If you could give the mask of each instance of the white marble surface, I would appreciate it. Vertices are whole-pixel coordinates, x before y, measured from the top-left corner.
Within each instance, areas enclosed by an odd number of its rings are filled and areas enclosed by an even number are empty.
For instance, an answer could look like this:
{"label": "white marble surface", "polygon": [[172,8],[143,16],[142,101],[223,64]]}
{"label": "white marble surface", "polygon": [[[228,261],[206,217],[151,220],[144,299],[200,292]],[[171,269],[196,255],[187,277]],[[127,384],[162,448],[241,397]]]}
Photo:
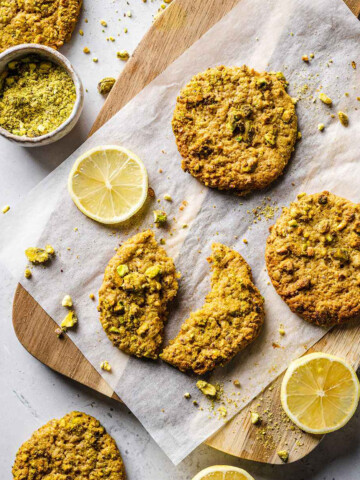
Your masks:
{"label": "white marble surface", "polygon": [[[240,460],[204,446],[199,448],[177,467],[173,466],[134,417],[124,407],[89,390],[53,372],[28,354],[16,339],[11,322],[11,304],[16,282],[4,271],[0,269],[0,365],[1,369],[0,386],[1,431],[0,440],[0,464],[1,478],[11,478],[11,467],[18,447],[36,429],[53,417],[59,417],[74,409],[81,410],[97,417],[114,437],[122,453],[130,480],[188,480],[199,470],[213,464],[233,464],[245,468],[258,480],[358,480],[360,476],[360,413],[342,430],[327,436],[313,453],[295,464],[274,467]],[[24,149],[0,138],[0,206],[7,204],[14,205],[34,186],[69,155],[85,138],[103,102],[103,98],[96,91],[97,82],[105,76],[117,76],[125,64],[116,58],[116,50],[126,49],[132,52],[152,21],[152,16],[160,6],[160,0],[145,3],[141,0],[84,0],[85,6],[73,40],[61,50],[72,62],[80,74],[87,90],[84,111],[78,125],[72,133],[56,144],[37,149]],[[83,46],[87,46],[92,50],[90,56],[82,53]],[[105,41],[108,35],[117,38],[114,43]],[[106,29],[99,24],[102,18],[109,24]],[[122,15],[129,10],[133,13],[131,19]],[[77,32],[81,27],[85,33],[82,38]],[[91,62],[94,56],[100,58],[98,63]],[[128,34],[123,33],[124,27],[128,27]]]}

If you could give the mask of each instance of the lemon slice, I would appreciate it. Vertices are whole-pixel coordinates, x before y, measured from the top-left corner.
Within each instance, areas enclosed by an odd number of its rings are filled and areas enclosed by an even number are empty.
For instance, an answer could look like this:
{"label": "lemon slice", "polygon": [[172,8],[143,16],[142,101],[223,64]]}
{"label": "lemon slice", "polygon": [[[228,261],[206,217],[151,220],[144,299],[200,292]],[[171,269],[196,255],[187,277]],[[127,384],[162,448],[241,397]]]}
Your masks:
{"label": "lemon slice", "polygon": [[125,221],[135,214],[143,205],[147,197],[148,183],[147,171],[141,160],[132,152],[122,147],[114,145],[96,147],[86,152],[76,160],[69,175],[68,184],[68,189],[72,199],[80,211],[92,219],[104,224],[115,224]]}
{"label": "lemon slice", "polygon": [[254,480],[254,478],[247,472],[243,469],[231,466],[220,465],[216,465],[207,468],[198,473],[192,480]]}
{"label": "lemon slice", "polygon": [[360,385],[356,374],[352,367],[342,359],[325,353],[316,352],[302,357],[292,362],[286,372],[282,382],[281,393],[282,406],[289,417],[299,428],[309,433],[318,434],[324,434],[337,430],[346,424],[354,414],[358,405]]}

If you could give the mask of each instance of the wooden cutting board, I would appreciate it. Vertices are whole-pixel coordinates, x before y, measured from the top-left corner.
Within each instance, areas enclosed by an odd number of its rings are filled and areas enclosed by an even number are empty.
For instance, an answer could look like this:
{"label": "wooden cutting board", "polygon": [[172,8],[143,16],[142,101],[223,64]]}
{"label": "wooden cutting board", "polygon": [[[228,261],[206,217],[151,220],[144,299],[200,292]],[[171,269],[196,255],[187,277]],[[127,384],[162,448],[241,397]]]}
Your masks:
{"label": "wooden cutting board", "polygon": [[[109,95],[92,128],[90,135],[97,130],[171,63],[237,4],[240,0],[175,0],[155,22],[138,46]],[[282,374],[277,380],[206,442],[209,446],[239,457],[266,463],[281,463],[276,451],[286,449],[289,453],[289,463],[299,459],[314,449],[323,437],[306,434],[286,422],[281,408],[279,390],[282,378]],[[53,334],[57,324],[46,313],[25,289],[19,284],[15,293],[13,305],[13,324],[18,339],[33,356],[54,370],[109,397],[121,402],[117,395],[82,354],[67,335],[61,341]],[[335,328],[324,336],[310,351],[323,351],[345,357],[356,369],[360,362],[360,325],[349,325]],[[258,407],[263,421],[257,426],[250,424],[250,413]],[[360,0],[345,0],[352,12],[359,18],[360,12]]]}

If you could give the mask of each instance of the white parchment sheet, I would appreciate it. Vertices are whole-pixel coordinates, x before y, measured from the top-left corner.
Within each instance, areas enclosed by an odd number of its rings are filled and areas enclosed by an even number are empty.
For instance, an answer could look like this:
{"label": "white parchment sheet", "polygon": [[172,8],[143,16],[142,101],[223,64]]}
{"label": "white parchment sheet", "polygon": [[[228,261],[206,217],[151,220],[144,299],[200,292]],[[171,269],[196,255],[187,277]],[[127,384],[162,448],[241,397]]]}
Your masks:
{"label": "white parchment sheet", "polygon": [[[360,25],[341,0],[244,0],[196,43],[32,191],[26,199],[1,219],[0,260],[21,282],[52,318],[60,322],[66,313],[60,302],[65,293],[72,296],[79,319],[78,328],[68,333],[79,348],[128,406],[174,463],[178,463],[198,445],[223,425],[224,420],[210,413],[208,402],[195,387],[195,377],[183,374],[165,363],[130,358],[112,346],[101,327],[95,303],[88,298],[91,292],[97,294],[106,264],[113,255],[116,246],[138,230],[148,228],[152,221],[152,210],[158,207],[157,199],[168,193],[174,198],[173,203],[161,202],[168,214],[175,235],[157,228],[155,236],[166,238],[166,251],[173,257],[182,276],[178,296],[171,308],[166,333],[166,341],[175,335],[190,311],[200,307],[209,288],[210,271],[206,259],[213,241],[222,242],[237,249],[251,265],[256,284],[265,298],[266,320],[260,337],[225,368],[219,368],[208,377],[209,382],[223,382],[227,397],[236,392],[237,406],[227,405],[228,419],[244,406],[286,367],[291,359],[300,355],[323,335],[324,331],[307,323],[292,313],[271,286],[265,269],[264,252],[268,228],[275,220],[255,222],[251,213],[267,196],[279,206],[287,205],[301,191],[314,192],[326,189],[355,201],[359,200],[360,165],[359,161],[360,121],[356,98],[360,93],[360,71],[350,66],[353,60],[360,66]],[[171,129],[171,120],[177,94],[193,74],[219,64],[238,65],[246,64],[260,71],[264,69],[284,72],[289,82],[289,94],[300,98],[297,109],[302,138],[284,175],[265,192],[242,198],[206,188],[183,171]],[[137,153],[145,163],[156,199],[149,202],[138,217],[136,226],[124,226],[116,231],[91,221],[76,209],[66,190],[67,176],[73,163],[80,153],[100,144],[120,144]],[[57,256],[48,267],[34,267],[31,281],[23,277],[26,260],[23,250],[30,246],[43,246],[49,242],[56,248]],[[350,125],[346,128],[329,115],[340,110],[349,113]],[[332,98],[334,106],[330,108],[316,100],[319,88]],[[197,408],[182,396],[189,391],[204,409]],[[107,359],[112,367],[112,373],[100,371],[99,364]],[[302,55],[314,52],[315,57],[308,65],[301,60]],[[282,322],[287,334],[280,338],[278,331]],[[232,386],[233,379],[240,380],[241,389]],[[325,132],[318,132],[318,123],[325,123]],[[184,199],[189,203],[183,210],[178,210]],[[273,348],[274,341],[281,348]]]}

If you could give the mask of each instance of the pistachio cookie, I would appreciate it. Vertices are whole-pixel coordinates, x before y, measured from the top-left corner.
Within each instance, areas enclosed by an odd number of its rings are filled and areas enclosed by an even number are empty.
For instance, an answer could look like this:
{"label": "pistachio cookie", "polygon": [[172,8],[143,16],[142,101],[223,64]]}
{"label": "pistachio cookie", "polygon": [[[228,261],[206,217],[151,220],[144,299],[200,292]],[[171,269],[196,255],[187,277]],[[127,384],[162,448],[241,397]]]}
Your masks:
{"label": "pistachio cookie", "polygon": [[212,248],[212,255],[208,260],[211,264],[212,275],[211,282],[211,290],[206,297],[205,302],[202,308],[190,314],[189,318],[184,322],[177,337],[165,348],[160,357],[183,372],[191,370],[197,374],[201,375],[212,370],[219,365],[223,365],[229,361],[241,350],[256,339],[260,331],[264,318],[264,301],[253,281],[250,267],[239,253],[219,243],[213,243]]}
{"label": "pistachio cookie", "polygon": [[178,149],[182,157],[182,168],[207,186],[224,190],[229,190],[241,195],[245,195],[255,190],[263,189],[281,175],[293,151],[297,136],[297,120],[294,104],[291,98],[286,92],[286,82],[282,72],[265,72],[259,73],[247,67],[230,67],[220,66],[195,75],[181,91],[178,97],[172,123]]}
{"label": "pistachio cookie", "polygon": [[8,48],[19,44],[30,43],[34,43],[43,44],[51,47],[57,49],[63,45],[65,41],[69,41],[78,19],[81,7],[82,0],[28,0],[24,1],[14,0],[0,1],[0,52]]}
{"label": "pistachio cookie", "polygon": [[177,274],[173,260],[166,253],[164,249],[157,244],[154,234],[151,229],[137,234],[126,241],[119,249],[106,268],[103,283],[99,292],[99,302],[100,320],[107,335],[114,345],[126,353],[140,357],[156,359],[163,340],[164,324],[167,318],[167,305],[175,296],[178,289]]}
{"label": "pistachio cookie", "polygon": [[310,322],[322,326],[328,326],[345,322],[358,317],[360,313],[360,206],[328,192],[309,195],[305,193],[298,195],[298,200],[285,208],[274,226],[270,228],[266,249],[266,262],[269,275],[277,292],[289,306],[291,310]]}
{"label": "pistachio cookie", "polygon": [[12,472],[14,480],[45,480],[56,479],[61,480],[65,479],[88,480],[126,480],[124,465],[119,451],[113,438],[108,434],[97,419],[84,413],[74,411],[59,419],[53,419],[33,433],[32,437],[21,446],[17,453]]}

